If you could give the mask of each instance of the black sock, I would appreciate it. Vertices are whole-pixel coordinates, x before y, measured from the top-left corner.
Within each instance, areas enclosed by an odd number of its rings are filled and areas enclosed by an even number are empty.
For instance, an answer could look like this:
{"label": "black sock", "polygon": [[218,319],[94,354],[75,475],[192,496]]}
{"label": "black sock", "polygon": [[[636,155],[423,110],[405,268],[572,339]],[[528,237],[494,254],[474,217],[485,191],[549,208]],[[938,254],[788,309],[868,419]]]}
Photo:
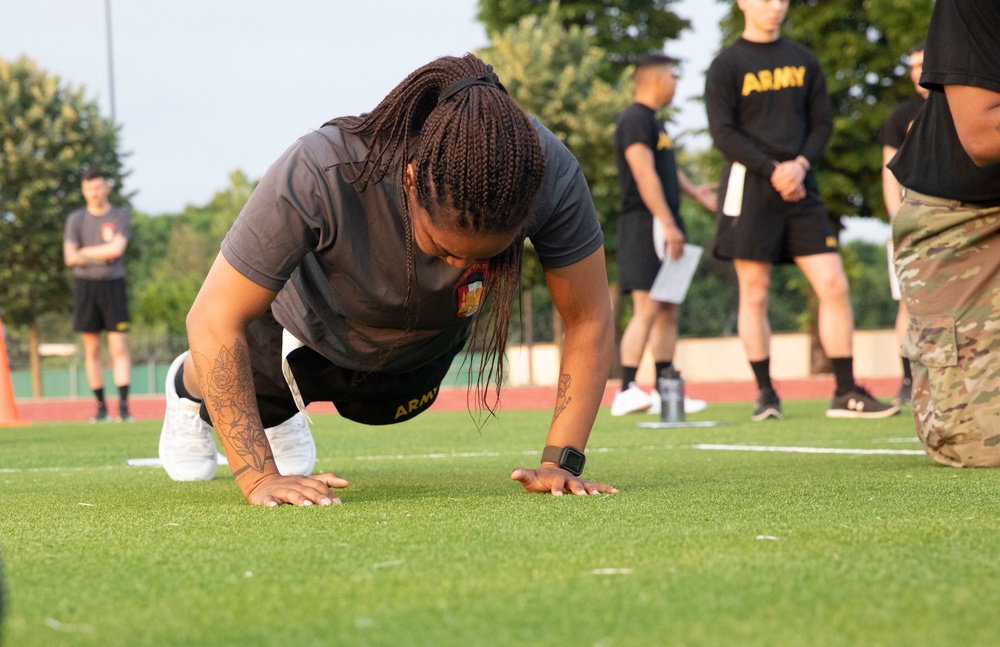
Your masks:
{"label": "black sock", "polygon": [[662,361],[655,362],[655,369],[656,377],[664,376],[664,371],[668,371],[673,368],[673,364],[672,360],[668,360]]}
{"label": "black sock", "polygon": [[626,390],[628,388],[630,383],[634,382],[637,372],[637,367],[622,366],[622,390]]}
{"label": "black sock", "polygon": [[836,385],[835,395],[839,396],[847,393],[854,389],[856,385],[854,380],[853,369],[853,356],[848,357],[830,358],[835,377]]}
{"label": "black sock", "polygon": [[912,375],[910,362],[909,358],[902,357],[903,376],[904,382],[911,383],[912,381]]}
{"label": "black sock", "polygon": [[93,392],[98,403],[100,407],[106,407],[104,389],[102,386],[101,388],[93,389]]}
{"label": "black sock", "polygon": [[770,358],[765,359],[756,361],[751,361],[750,364],[756,380],[759,391],[774,391],[769,369],[770,365]]}
{"label": "black sock", "polygon": [[193,396],[184,386],[183,375],[184,368],[182,363],[177,372],[175,378],[175,389],[179,397],[185,398],[195,402],[201,402],[201,400]]}
{"label": "black sock", "polygon": [[128,398],[129,394],[129,383],[124,385],[118,385],[117,388],[119,393],[120,399],[120,403],[127,405]]}

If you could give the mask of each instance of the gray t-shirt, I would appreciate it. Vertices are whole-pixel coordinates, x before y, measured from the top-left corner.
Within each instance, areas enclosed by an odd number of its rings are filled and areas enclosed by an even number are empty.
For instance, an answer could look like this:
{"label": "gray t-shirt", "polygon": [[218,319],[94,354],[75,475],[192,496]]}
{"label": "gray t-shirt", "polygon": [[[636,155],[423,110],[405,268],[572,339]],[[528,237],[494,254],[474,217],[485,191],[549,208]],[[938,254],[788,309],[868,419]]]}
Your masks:
{"label": "gray t-shirt", "polygon": [[[131,217],[128,211],[112,206],[108,212],[101,216],[93,216],[85,208],[72,212],[67,219],[64,231],[64,240],[74,243],[80,248],[104,244],[110,242],[116,234],[121,233],[127,240],[130,236]],[[121,256],[108,263],[73,267],[74,277],[90,280],[117,280],[125,277],[125,269],[124,258]]]}
{"label": "gray t-shirt", "polygon": [[[417,369],[465,340],[471,333],[485,261],[462,270],[422,253],[414,243],[416,279],[411,306],[415,324],[409,332],[403,306],[407,290],[406,230],[399,177],[389,175],[360,193],[348,181],[355,169],[342,170],[345,161],[362,161],[367,153],[363,140],[334,126],[325,126],[299,139],[269,168],[223,242],[222,253],[230,264],[254,283],[279,292],[272,306],[275,318],[289,332],[339,366],[353,370],[374,370],[395,373]],[[603,237],[586,182],[575,158],[552,133],[534,121],[546,158],[546,168],[528,235],[544,267],[565,267],[587,257],[602,245]]]}

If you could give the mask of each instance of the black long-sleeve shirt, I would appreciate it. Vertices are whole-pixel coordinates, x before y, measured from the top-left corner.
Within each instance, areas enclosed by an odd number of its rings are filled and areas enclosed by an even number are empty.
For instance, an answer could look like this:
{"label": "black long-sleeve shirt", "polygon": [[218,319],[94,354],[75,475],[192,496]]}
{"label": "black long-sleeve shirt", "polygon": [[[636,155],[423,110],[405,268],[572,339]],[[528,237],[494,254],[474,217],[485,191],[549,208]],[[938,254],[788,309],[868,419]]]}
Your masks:
{"label": "black long-sleeve shirt", "polygon": [[709,68],[706,78],[705,100],[711,134],[715,144],[729,160],[741,163],[754,173],[770,178],[776,163],[791,160],[802,154],[812,165],[820,160],[832,131],[833,113],[823,72],[814,54],[802,45],[783,39],[768,43],[755,43],[742,38],[721,52]]}

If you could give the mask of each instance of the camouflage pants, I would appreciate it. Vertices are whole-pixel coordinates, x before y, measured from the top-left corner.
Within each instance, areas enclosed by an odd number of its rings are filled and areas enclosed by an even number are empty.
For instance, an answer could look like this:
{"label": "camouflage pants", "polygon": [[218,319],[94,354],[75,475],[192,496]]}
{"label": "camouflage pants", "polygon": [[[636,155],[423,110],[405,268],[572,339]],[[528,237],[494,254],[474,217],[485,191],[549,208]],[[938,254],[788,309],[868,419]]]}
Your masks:
{"label": "camouflage pants", "polygon": [[955,467],[1000,467],[1000,207],[985,208],[922,195],[907,189],[893,225],[895,263],[903,300],[909,309],[909,326],[903,346],[903,355],[910,359],[913,375],[912,407],[918,435],[928,455],[939,464]]}

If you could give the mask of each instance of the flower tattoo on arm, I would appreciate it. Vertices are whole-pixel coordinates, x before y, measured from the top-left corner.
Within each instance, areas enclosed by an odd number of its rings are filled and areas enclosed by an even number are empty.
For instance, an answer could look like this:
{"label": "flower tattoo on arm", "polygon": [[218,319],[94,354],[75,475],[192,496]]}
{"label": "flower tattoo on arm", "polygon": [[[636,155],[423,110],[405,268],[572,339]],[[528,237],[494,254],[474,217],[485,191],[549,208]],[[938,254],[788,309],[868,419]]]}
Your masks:
{"label": "flower tattoo on arm", "polygon": [[568,391],[571,384],[571,376],[568,374],[563,374],[560,378],[559,383],[555,408],[553,416],[553,423],[572,400],[572,397],[568,395]]}
{"label": "flower tattoo on arm", "polygon": [[273,460],[273,456],[267,452],[268,445],[263,427],[256,412],[255,393],[248,352],[244,343],[238,340],[230,347],[222,347],[208,373],[204,375],[198,370],[200,380],[205,391],[205,402],[212,414],[218,433],[225,434],[237,453],[247,464],[233,473],[235,478],[248,469],[263,473],[266,460]]}

